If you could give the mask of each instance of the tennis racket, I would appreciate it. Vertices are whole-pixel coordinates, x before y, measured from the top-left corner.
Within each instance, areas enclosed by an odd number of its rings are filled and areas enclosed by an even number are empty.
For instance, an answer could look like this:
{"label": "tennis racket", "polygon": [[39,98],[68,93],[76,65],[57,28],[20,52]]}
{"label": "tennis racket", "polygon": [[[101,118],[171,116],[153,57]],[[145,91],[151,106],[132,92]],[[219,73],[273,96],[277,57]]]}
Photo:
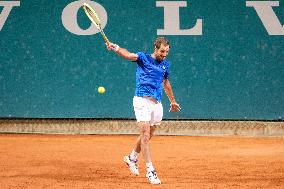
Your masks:
{"label": "tennis racket", "polygon": [[105,43],[109,44],[109,41],[104,32],[101,26],[101,22],[97,14],[94,10],[89,4],[85,3],[84,2],[83,7],[84,11],[93,24],[95,25],[100,32],[105,42]]}

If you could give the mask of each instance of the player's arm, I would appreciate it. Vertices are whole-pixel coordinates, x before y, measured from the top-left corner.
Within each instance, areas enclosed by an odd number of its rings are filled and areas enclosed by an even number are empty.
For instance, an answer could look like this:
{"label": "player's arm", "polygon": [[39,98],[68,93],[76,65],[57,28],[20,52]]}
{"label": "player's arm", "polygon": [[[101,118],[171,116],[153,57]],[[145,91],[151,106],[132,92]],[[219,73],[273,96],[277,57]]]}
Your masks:
{"label": "player's arm", "polygon": [[164,79],[163,81],[164,89],[167,95],[170,102],[170,111],[177,112],[181,110],[180,106],[176,101],[174,95],[169,79]]}
{"label": "player's arm", "polygon": [[110,50],[111,50],[115,52],[120,56],[128,60],[132,61],[136,61],[138,57],[138,55],[134,53],[129,52],[127,49],[119,47],[117,44],[111,43],[107,43],[109,44],[105,44],[107,45],[107,49]]}

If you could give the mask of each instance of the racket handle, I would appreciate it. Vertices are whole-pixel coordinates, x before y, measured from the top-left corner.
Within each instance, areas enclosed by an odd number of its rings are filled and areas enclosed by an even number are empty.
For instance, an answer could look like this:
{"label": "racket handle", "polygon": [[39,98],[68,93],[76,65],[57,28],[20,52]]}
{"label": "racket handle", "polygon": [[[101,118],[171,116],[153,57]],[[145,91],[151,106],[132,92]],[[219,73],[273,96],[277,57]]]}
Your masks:
{"label": "racket handle", "polygon": [[110,43],[103,30],[101,28],[100,32],[102,36],[104,41],[106,41],[104,42],[108,44],[107,45]]}
{"label": "racket handle", "polygon": [[105,43],[109,44],[110,43],[108,39],[105,34],[101,35],[103,36],[103,41],[104,39]]}

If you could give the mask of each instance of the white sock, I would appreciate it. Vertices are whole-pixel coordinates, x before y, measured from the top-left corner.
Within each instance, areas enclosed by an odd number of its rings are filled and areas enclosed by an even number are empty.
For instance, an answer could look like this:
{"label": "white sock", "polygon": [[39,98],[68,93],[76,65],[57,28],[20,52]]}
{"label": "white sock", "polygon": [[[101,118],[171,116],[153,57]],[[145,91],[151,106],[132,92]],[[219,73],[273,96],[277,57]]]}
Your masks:
{"label": "white sock", "polygon": [[150,163],[146,163],[147,170],[148,172],[153,171],[155,170],[153,166],[152,162],[148,162]]}
{"label": "white sock", "polygon": [[139,153],[137,152],[133,149],[130,155],[130,159],[136,161],[138,159]]}

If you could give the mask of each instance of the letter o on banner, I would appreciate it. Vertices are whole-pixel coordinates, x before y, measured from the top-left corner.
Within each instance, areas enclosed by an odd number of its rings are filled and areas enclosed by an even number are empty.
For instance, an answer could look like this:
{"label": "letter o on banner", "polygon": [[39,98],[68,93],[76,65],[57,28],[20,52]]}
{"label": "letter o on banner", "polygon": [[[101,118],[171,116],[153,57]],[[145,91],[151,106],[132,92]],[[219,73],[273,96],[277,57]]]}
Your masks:
{"label": "letter o on banner", "polygon": [[95,2],[87,0],[79,0],[81,1],[76,1],[72,2],[65,7],[62,12],[62,16],[61,17],[63,26],[70,32],[77,35],[93,35],[99,32],[99,31],[92,23],[89,28],[85,30],[81,28],[78,24],[77,16],[78,12],[79,9],[82,8],[83,3],[87,3],[91,5],[97,13],[100,18],[102,28],[106,27],[107,21],[107,13],[103,6]]}

